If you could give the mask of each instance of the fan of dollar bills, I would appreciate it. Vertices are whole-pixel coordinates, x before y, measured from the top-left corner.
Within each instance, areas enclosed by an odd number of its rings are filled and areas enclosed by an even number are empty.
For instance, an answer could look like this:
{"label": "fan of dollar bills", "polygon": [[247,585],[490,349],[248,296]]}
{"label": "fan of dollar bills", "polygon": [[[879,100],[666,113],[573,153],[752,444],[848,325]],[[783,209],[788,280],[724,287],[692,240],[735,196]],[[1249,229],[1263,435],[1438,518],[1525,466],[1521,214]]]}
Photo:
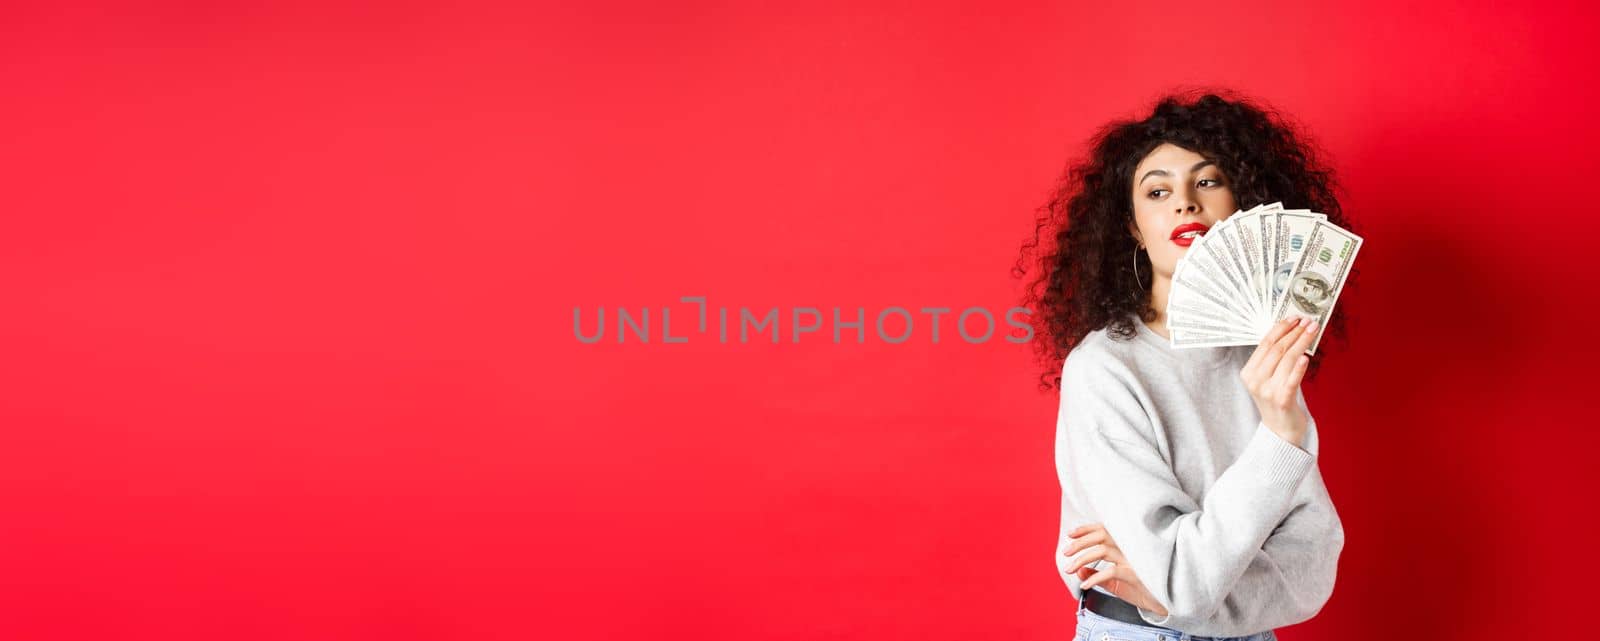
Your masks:
{"label": "fan of dollar bills", "polygon": [[1185,256],[1177,261],[1167,308],[1169,334],[1174,348],[1184,348],[1258,344],[1275,322],[1289,317],[1304,317],[1318,322],[1317,334],[1306,353],[1314,354],[1363,239],[1327,221],[1326,215],[1306,210],[1284,210],[1279,202],[1237,212],[1194,239]]}

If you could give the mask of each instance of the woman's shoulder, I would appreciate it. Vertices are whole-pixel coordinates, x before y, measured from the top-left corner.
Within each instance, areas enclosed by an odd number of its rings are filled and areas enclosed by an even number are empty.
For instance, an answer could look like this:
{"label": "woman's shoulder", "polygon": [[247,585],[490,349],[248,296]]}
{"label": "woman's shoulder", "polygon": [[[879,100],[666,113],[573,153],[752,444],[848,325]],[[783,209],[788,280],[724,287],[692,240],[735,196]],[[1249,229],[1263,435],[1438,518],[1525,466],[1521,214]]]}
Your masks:
{"label": "woman's shoulder", "polygon": [[1108,377],[1121,378],[1130,376],[1134,371],[1133,345],[1128,340],[1120,340],[1112,336],[1108,328],[1100,328],[1087,333],[1068,354],[1063,365],[1063,384],[1073,381],[1100,381]]}
{"label": "woman's shoulder", "polygon": [[1096,330],[1085,336],[1069,353],[1065,360],[1061,383],[1061,405],[1058,427],[1063,438],[1096,430],[1115,432],[1123,439],[1137,438],[1149,441],[1148,427],[1133,427],[1146,422],[1138,418],[1146,413],[1152,402],[1140,375],[1140,365],[1133,357],[1128,343],[1118,340],[1105,330]]}
{"label": "woman's shoulder", "polygon": [[1070,381],[1121,382],[1127,387],[1140,388],[1153,381],[1183,381],[1200,377],[1231,376],[1243,366],[1254,350],[1254,346],[1230,346],[1183,350],[1162,349],[1137,336],[1122,337],[1108,327],[1088,332],[1069,353],[1063,365],[1063,386]]}

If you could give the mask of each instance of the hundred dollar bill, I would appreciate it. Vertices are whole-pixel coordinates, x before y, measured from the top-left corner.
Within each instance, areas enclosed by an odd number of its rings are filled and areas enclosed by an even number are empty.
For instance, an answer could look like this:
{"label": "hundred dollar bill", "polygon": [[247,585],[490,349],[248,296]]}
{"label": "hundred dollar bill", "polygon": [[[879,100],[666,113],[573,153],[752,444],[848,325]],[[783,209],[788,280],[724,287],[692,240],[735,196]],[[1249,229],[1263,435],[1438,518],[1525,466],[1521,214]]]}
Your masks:
{"label": "hundred dollar bill", "polygon": [[1237,275],[1239,287],[1233,294],[1245,305],[1244,311],[1252,326],[1267,315],[1267,310],[1255,302],[1252,262],[1249,258],[1240,227],[1248,227],[1246,222],[1229,219],[1219,232],[1218,239],[1223,250],[1224,263]]}
{"label": "hundred dollar bill", "polygon": [[1237,309],[1248,325],[1257,312],[1244,297],[1249,290],[1241,262],[1229,243],[1227,231],[1231,226],[1231,218],[1215,225],[1201,238],[1204,242],[1191,247],[1190,253],[1202,272],[1214,278],[1224,295],[1231,301],[1230,307]]}
{"label": "hundred dollar bill", "polygon": [[1270,288],[1269,271],[1264,268],[1273,236],[1268,231],[1269,221],[1274,220],[1274,214],[1282,209],[1281,202],[1259,204],[1247,210],[1236,213],[1228,219],[1237,234],[1238,247],[1247,263],[1243,267],[1248,272],[1246,281],[1252,285],[1253,295],[1249,301],[1258,312],[1254,319],[1264,332],[1270,325],[1264,322],[1272,308],[1267,294]]}
{"label": "hundred dollar bill", "polygon": [[1279,213],[1283,209],[1280,201],[1259,206],[1260,215],[1258,219],[1260,224],[1261,251],[1259,271],[1263,285],[1260,292],[1261,297],[1260,302],[1263,309],[1271,310],[1276,308],[1272,305],[1272,262],[1275,257],[1274,253],[1276,249],[1276,227]]}
{"label": "hundred dollar bill", "polygon": [[1169,327],[1168,331],[1171,345],[1176,348],[1199,347],[1217,347],[1239,345],[1252,345],[1257,344],[1258,340],[1241,337],[1231,337],[1214,335],[1196,331]]}
{"label": "hundred dollar bill", "polygon": [[[1196,247],[1192,246],[1185,257],[1180,259],[1175,269],[1172,289],[1167,300],[1167,324],[1170,338],[1175,331],[1177,338],[1173,343],[1175,347],[1202,347],[1239,344],[1246,339],[1254,341],[1243,328],[1250,325],[1242,313],[1242,307],[1228,295],[1228,289],[1217,284],[1208,273],[1208,266],[1213,274],[1216,264],[1208,253],[1194,251]],[[1205,241],[1203,236],[1196,243]]]}
{"label": "hundred dollar bill", "polygon": [[1307,210],[1284,210],[1276,214],[1278,221],[1274,234],[1276,241],[1269,243],[1275,254],[1271,262],[1273,266],[1271,281],[1271,309],[1275,310],[1279,308],[1288,285],[1316,222],[1327,220],[1325,215]]}
{"label": "hundred dollar bill", "polygon": [[1192,253],[1180,260],[1175,270],[1173,281],[1174,285],[1169,295],[1169,305],[1175,302],[1180,305],[1204,309],[1213,315],[1228,318],[1232,324],[1248,325],[1248,319],[1243,315],[1239,306],[1229,294],[1226,286],[1216,281],[1211,275],[1218,273],[1214,257],[1202,251]]}
{"label": "hundred dollar bill", "polygon": [[1350,269],[1364,239],[1348,231],[1322,220],[1316,222],[1309,236],[1274,316],[1275,321],[1290,317],[1301,317],[1318,321],[1317,335],[1306,353],[1313,355],[1321,339]]}
{"label": "hundred dollar bill", "polygon": [[1178,330],[1211,337],[1246,340],[1253,344],[1259,342],[1260,337],[1245,332],[1233,327],[1205,323],[1193,320],[1180,320],[1174,317],[1169,317],[1167,324],[1168,330]]}
{"label": "hundred dollar bill", "polygon": [[1168,310],[1167,323],[1169,327],[1192,329],[1212,334],[1245,336],[1249,334],[1239,329],[1240,325],[1232,320],[1219,318],[1188,310],[1179,305],[1169,305]]}
{"label": "hundred dollar bill", "polygon": [[1173,325],[1198,324],[1213,326],[1235,328],[1243,327],[1240,321],[1205,300],[1175,293],[1168,301],[1167,308],[1168,322]]}
{"label": "hundred dollar bill", "polygon": [[1258,321],[1265,320],[1269,308],[1266,296],[1266,276],[1262,271],[1264,250],[1260,224],[1260,213],[1246,215],[1230,227],[1238,242],[1238,249],[1243,261],[1242,267],[1245,273],[1248,289],[1247,294],[1254,309],[1258,310],[1254,325],[1265,325]]}

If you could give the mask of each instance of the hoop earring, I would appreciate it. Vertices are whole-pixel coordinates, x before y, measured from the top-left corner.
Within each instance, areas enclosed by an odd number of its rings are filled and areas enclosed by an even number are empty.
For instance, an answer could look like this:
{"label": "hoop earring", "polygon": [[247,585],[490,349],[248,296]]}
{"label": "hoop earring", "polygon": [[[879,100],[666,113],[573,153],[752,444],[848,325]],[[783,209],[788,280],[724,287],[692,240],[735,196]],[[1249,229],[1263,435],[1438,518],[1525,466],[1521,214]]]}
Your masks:
{"label": "hoop earring", "polygon": [[1143,247],[1136,246],[1132,255],[1133,259],[1133,269],[1135,276],[1136,285],[1140,288],[1141,291],[1146,291],[1142,284],[1142,280],[1137,269],[1137,257],[1138,251]]}

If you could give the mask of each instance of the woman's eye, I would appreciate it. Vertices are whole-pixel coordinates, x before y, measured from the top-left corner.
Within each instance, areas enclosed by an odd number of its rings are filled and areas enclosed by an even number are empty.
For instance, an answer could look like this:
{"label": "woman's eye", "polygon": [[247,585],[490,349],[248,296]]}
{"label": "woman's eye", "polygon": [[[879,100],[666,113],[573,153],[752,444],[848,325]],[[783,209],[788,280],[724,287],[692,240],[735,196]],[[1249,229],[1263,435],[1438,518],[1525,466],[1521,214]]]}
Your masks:
{"label": "woman's eye", "polygon": [[1199,181],[1199,186],[1203,187],[1210,186],[1220,186],[1220,181],[1213,179],[1203,179]]}
{"label": "woman's eye", "polygon": [[1152,190],[1149,194],[1149,197],[1154,198],[1159,198],[1164,196],[1167,190],[1161,189]]}

